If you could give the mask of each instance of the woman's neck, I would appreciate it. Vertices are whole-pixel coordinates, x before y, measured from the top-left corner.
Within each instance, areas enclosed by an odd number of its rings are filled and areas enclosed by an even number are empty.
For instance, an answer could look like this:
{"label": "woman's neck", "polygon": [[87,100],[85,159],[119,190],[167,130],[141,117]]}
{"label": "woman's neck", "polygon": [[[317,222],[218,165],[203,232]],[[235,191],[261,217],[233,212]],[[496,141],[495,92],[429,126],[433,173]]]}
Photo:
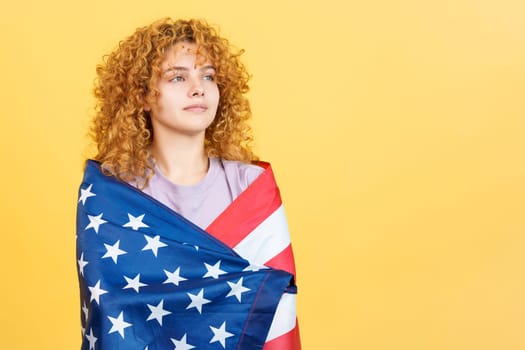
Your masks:
{"label": "woman's neck", "polygon": [[197,140],[194,138],[178,138],[176,139],[170,139],[169,142],[159,142],[159,140],[154,140],[150,150],[155,160],[158,167],[167,178],[174,183],[180,185],[193,185],[199,182],[206,176],[209,166],[209,160],[204,148],[204,140]]}

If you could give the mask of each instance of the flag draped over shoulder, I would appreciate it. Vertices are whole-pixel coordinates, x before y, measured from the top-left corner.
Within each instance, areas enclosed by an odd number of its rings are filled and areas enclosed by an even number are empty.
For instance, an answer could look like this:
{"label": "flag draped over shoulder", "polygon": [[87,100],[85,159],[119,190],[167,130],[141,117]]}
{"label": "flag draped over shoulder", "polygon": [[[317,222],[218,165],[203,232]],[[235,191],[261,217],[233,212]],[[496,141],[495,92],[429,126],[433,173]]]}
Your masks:
{"label": "flag draped over shoulder", "polygon": [[102,174],[99,163],[88,161],[80,189],[77,213],[77,252],[81,305],[81,319],[83,336],[82,349],[173,349],[178,350],[201,349],[271,350],[276,349],[290,350],[300,349],[295,312],[295,294],[293,256],[278,190],[269,166],[265,163],[266,170],[205,231],[134,187]]}

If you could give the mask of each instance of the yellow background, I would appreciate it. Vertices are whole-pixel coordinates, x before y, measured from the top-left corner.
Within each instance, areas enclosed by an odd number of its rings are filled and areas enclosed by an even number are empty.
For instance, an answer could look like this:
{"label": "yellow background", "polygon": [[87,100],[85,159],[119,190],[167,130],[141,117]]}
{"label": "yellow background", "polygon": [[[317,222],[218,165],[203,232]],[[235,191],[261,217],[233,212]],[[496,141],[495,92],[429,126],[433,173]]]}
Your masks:
{"label": "yellow background", "polygon": [[272,162],[283,194],[295,248],[300,288],[298,305],[304,349],[415,350],[454,349],[525,349],[525,159],[525,3],[520,0],[244,1],[29,1],[6,1],[0,12],[0,93],[2,104],[1,152],[0,349],[79,349],[80,327],[75,255],[75,211],[87,130],[93,102],[91,91],[97,62],[135,29],[161,17],[200,17],[220,26],[223,35],[247,52],[243,58],[253,75],[251,95],[258,155]]}

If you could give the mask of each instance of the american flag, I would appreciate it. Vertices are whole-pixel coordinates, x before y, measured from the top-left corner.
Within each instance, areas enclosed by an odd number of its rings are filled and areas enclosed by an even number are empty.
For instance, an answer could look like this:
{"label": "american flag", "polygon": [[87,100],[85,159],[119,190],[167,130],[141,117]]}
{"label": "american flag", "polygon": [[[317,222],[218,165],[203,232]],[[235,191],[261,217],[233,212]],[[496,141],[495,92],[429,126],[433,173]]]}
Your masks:
{"label": "american flag", "polygon": [[173,349],[178,350],[201,349],[275,349],[292,350],[300,349],[295,312],[295,294],[293,257],[280,197],[268,163],[264,173],[244,192],[205,231],[134,187],[102,174],[98,163],[88,160],[83,181],[80,187],[77,214],[77,257],[80,292],[82,335],[82,349]]}

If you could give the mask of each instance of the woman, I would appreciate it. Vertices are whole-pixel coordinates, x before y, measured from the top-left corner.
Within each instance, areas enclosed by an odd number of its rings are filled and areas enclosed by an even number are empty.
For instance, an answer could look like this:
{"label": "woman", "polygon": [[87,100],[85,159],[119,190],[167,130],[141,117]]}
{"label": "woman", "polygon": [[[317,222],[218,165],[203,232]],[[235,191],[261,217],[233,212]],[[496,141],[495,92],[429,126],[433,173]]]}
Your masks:
{"label": "woman", "polygon": [[249,104],[244,95],[248,90],[248,73],[227,41],[205,22],[196,20],[176,21],[167,18],[137,30],[98,66],[95,93],[98,102],[92,130],[98,153],[87,165],[80,191],[77,220],[77,254],[82,307],[83,349],[263,349],[300,349],[295,313],[295,285],[293,256],[281,201],[269,164],[257,161],[249,146],[252,134],[247,122],[251,114]]}

